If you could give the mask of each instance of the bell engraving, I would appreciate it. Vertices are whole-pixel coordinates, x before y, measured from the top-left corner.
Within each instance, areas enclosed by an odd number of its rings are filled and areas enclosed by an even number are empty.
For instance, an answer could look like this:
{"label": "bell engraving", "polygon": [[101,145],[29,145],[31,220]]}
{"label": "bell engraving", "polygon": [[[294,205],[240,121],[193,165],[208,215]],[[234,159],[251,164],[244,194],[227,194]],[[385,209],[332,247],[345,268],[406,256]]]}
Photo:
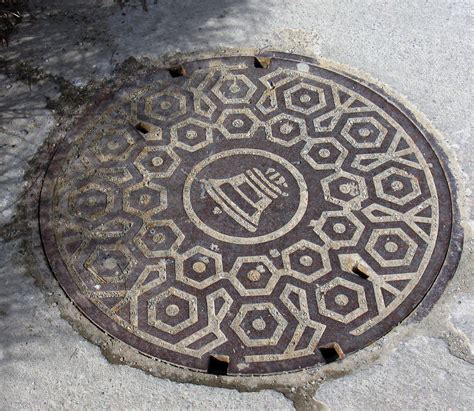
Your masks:
{"label": "bell engraving", "polygon": [[227,178],[202,180],[206,191],[221,209],[236,222],[250,232],[256,232],[262,214],[272,202],[281,196],[288,196],[284,189],[288,187],[286,180],[279,172],[272,168],[267,169],[264,173],[257,168],[253,168],[247,170],[243,173]]}

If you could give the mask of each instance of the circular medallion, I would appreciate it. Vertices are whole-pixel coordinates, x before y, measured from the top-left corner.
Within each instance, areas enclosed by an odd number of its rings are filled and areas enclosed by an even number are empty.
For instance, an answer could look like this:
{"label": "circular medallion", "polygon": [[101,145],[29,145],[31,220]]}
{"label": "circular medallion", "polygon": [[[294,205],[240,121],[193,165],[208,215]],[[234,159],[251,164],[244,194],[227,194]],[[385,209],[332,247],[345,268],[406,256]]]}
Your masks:
{"label": "circular medallion", "polygon": [[412,117],[408,111],[371,85],[303,58],[273,55],[263,60],[250,57],[233,57],[188,62],[177,70],[159,70],[139,77],[108,97],[79,123],[57,150],[47,172],[42,191],[40,213],[41,232],[46,254],[59,283],[81,311],[101,329],[152,357],[195,370],[213,372],[212,364],[219,360],[219,374],[250,375],[296,371],[360,349],[386,333],[412,312],[440,276],[447,278],[455,269],[457,255],[450,240],[460,237],[452,220],[456,210],[446,167],[432,137]]}
{"label": "circular medallion", "polygon": [[193,168],[184,185],[183,191],[184,207],[188,216],[202,231],[218,240],[236,244],[256,244],[270,241],[280,237],[287,233],[299,223],[303,217],[308,203],[308,190],[303,177],[296,167],[281,157],[268,151],[252,149],[233,149],[210,156]]}

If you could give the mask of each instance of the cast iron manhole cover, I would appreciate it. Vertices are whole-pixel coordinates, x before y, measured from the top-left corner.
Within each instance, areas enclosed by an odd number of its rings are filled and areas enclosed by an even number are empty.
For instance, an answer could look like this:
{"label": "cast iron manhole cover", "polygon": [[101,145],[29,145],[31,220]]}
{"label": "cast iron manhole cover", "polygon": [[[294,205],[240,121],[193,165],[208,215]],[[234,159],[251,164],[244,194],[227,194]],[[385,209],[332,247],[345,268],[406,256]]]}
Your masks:
{"label": "cast iron manhole cover", "polygon": [[41,233],[48,259],[60,284],[78,307],[100,328],[146,354],[180,366],[206,371],[215,357],[219,368],[228,360],[228,374],[260,374],[292,371],[327,361],[323,347],[332,345],[334,354],[352,352],[381,337],[408,315],[427,293],[445,263],[452,233],[452,202],[449,182],[426,132],[373,87],[299,57],[274,55],[271,61],[240,57],[194,61],[172,71],[162,70],[141,77],[101,103],[58,148],[47,173],[41,197]]}

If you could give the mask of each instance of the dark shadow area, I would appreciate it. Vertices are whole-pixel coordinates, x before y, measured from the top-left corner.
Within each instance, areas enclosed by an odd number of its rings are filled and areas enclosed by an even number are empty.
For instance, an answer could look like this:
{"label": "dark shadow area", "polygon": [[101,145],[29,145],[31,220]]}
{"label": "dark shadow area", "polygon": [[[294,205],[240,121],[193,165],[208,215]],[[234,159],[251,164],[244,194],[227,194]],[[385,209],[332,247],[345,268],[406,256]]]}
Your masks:
{"label": "dark shadow area", "polygon": [[326,364],[328,364],[338,360],[343,359],[345,355],[344,354],[339,344],[334,342],[335,343],[330,343],[326,345],[322,346],[319,347],[319,351],[323,358]]}
{"label": "dark shadow area", "polygon": [[217,375],[227,375],[228,371],[229,363],[229,358],[226,356],[217,356],[211,355],[209,358],[208,368],[207,372],[210,374]]}
{"label": "dark shadow area", "polygon": [[[24,174],[30,171],[31,159],[35,156],[55,119],[48,109],[48,98],[58,99],[64,80],[71,82],[73,86],[82,86],[91,80],[99,80],[113,73],[114,67],[130,56],[157,58],[167,54],[205,50],[221,46],[226,47],[242,44],[253,26],[264,13],[248,0],[207,0],[195,1],[147,0],[146,4],[141,0],[100,0],[29,0],[23,11],[22,20],[10,34],[8,46],[1,49],[0,68],[0,182],[1,212],[14,208],[30,192],[30,187],[24,186],[25,180]],[[0,366],[23,360],[20,352],[30,344],[41,346],[48,345],[48,338],[41,335],[49,318],[43,319],[45,307],[41,293],[37,292],[32,279],[24,276],[29,268],[21,243],[38,228],[30,227],[23,233],[19,233],[2,246],[0,277],[3,285],[0,295]],[[226,374],[228,364],[220,359],[214,359],[209,370],[214,374]],[[173,76],[182,76],[179,66],[170,68]],[[29,357],[28,361],[45,360]],[[3,226],[2,237],[8,228]],[[34,357],[39,349],[32,351]],[[15,219],[12,226],[19,224]],[[39,184],[37,179],[31,184]]]}
{"label": "dark shadow area", "polygon": [[[19,82],[0,74],[0,222],[2,212],[14,206],[22,197],[28,188],[24,184],[24,173],[29,167],[29,162],[41,146],[44,137],[53,123],[53,117],[45,108],[44,90],[37,84],[29,86],[23,82]],[[15,194],[21,187],[25,190],[19,197]]]}
{"label": "dark shadow area", "polygon": [[[4,7],[7,1],[11,3],[11,7],[21,7],[22,19],[10,35],[8,47],[1,47],[0,72],[9,77],[4,86],[17,88],[13,94],[9,88],[4,88],[0,94],[0,181],[4,187],[22,182],[22,171],[41,143],[35,136],[39,130],[29,127],[28,124],[38,124],[43,127],[47,110],[56,108],[50,101],[55,101],[62,92],[63,100],[71,99],[72,105],[80,105],[82,100],[81,93],[85,93],[87,99],[87,89],[81,88],[92,80],[100,80],[112,75],[115,67],[131,56],[155,59],[181,52],[203,51],[221,46],[230,47],[245,43],[246,36],[264,15],[261,3],[254,3],[250,0],[186,0],[182,1],[162,0],[14,0],[0,0],[0,6]],[[13,199],[9,199],[0,205],[0,212],[11,206]],[[171,76],[181,76],[180,67],[171,67]],[[13,80],[20,80],[17,86]],[[63,97],[70,92],[71,96]]]}
{"label": "dark shadow area", "polygon": [[50,73],[60,75],[78,85],[82,85],[90,79],[110,75],[115,65],[131,56],[157,58],[179,52],[201,51],[219,47],[235,47],[250,46],[245,42],[253,27],[260,25],[268,16],[264,2],[254,2],[250,0],[207,0],[195,1],[149,0],[145,3],[141,0],[120,1],[116,0],[46,0],[29,0],[27,11],[15,35],[11,37],[9,47],[5,48],[4,56],[9,65],[23,63],[42,68]]}
{"label": "dark shadow area", "polygon": [[9,37],[12,32],[22,19],[23,11],[25,7],[25,2],[22,0],[0,0],[0,46],[8,46],[9,41]]}

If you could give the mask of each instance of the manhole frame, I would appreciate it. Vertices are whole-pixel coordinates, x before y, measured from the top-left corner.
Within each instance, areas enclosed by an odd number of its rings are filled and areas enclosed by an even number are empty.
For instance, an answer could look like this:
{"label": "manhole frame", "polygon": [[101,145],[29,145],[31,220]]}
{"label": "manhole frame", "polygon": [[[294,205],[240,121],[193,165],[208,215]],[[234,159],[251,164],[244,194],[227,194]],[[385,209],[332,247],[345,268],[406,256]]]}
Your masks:
{"label": "manhole frame", "polygon": [[[188,61],[239,56],[248,57],[280,58],[297,62],[305,62],[327,68],[349,78],[369,88],[391,103],[412,122],[420,130],[438,158],[447,182],[451,197],[453,219],[452,223],[451,238],[443,264],[431,287],[419,304],[403,319],[403,323],[418,321],[426,315],[441,295],[446,285],[455,273],[462,251],[463,233],[457,183],[453,170],[453,164],[442,145],[442,136],[432,128],[428,121],[414,109],[410,108],[410,104],[382,85],[354,70],[325,60],[302,56],[297,59],[288,54],[276,52],[260,53],[246,52],[238,53],[229,50],[228,54],[220,52],[213,53],[195,54],[185,56],[179,56],[177,60],[167,59],[147,70],[159,70]],[[232,388],[236,385],[237,381],[248,380],[249,386],[254,386],[256,382],[264,386],[268,383],[286,386],[295,384],[294,378],[296,373],[301,377],[301,381],[313,378],[312,374],[322,366],[317,366],[305,369],[276,374],[223,376],[217,377],[152,358],[117,339],[119,345],[123,345],[132,351],[130,356],[134,359],[127,359],[127,354],[119,353],[125,358],[124,362],[150,371],[149,365],[155,365],[158,369],[157,374],[163,376],[182,381],[192,381],[210,385],[214,385],[217,378]],[[107,99],[124,85],[126,78],[120,78],[113,83],[108,92],[99,92],[99,99],[103,101],[91,110],[95,113],[98,108],[107,103]],[[89,334],[97,336],[97,332],[107,336],[107,332],[85,315],[79,307],[75,305],[76,309],[80,312],[84,322],[93,327]],[[71,127],[65,139],[74,134],[74,130],[82,125],[80,121]],[[133,364],[137,360],[136,353],[145,359],[147,365]],[[40,214],[43,219],[45,207],[40,207]],[[366,346],[352,353],[351,358],[366,347]],[[337,363],[322,368],[337,367]],[[81,119],[87,121],[87,113]],[[390,334],[393,328],[384,335]],[[291,375],[290,380],[285,375]],[[67,301],[72,301],[66,296]],[[376,340],[367,345],[372,345]]]}

